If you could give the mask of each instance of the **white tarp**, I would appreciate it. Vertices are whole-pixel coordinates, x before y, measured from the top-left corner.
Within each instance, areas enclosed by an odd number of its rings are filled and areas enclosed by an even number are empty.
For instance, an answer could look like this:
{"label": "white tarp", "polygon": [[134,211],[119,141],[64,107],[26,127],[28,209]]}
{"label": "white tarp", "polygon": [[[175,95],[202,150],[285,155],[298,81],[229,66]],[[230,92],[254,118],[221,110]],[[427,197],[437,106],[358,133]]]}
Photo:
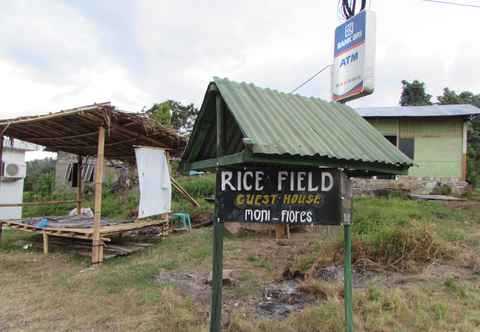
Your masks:
{"label": "white tarp", "polygon": [[172,191],[169,170],[166,155],[164,150],[157,148],[143,147],[139,147],[135,149],[138,174],[139,180],[140,200],[138,212],[138,218],[142,218],[160,214],[170,212],[171,208],[171,197]]}

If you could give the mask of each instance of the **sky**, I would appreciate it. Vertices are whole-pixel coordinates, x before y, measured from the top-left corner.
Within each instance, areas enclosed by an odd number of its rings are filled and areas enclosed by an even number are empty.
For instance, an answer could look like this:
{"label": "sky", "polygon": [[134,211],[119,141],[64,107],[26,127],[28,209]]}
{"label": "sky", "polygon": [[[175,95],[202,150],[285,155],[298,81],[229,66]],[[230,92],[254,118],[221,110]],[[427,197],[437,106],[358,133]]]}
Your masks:
{"label": "sky", "polygon": [[[0,88],[2,99],[0,118],[46,113],[98,102],[110,101],[119,108],[128,111],[139,111],[157,102],[171,99],[200,106],[208,84],[214,76],[255,83],[259,86],[288,92],[326,65],[333,62],[333,29],[342,22],[337,12],[337,0],[295,1],[277,0],[207,1],[126,0],[80,1],[15,1],[0,1]],[[350,102],[351,106],[385,106],[398,104],[402,80],[418,79],[425,82],[429,93],[436,97],[447,86],[454,90],[480,92],[480,67],[477,62],[480,46],[476,30],[480,9],[445,5],[418,0],[371,0],[369,6],[377,15],[376,89],[372,95]],[[303,95],[330,99],[330,74],[326,71],[296,92]],[[480,1],[466,0],[450,0],[458,2],[480,5]]]}

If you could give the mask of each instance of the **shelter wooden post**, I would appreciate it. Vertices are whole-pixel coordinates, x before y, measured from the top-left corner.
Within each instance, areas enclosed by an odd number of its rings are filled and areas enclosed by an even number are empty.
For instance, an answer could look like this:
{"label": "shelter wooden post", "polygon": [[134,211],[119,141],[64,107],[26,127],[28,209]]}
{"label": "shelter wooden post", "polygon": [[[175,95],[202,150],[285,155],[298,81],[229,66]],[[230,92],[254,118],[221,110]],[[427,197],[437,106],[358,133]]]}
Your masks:
{"label": "shelter wooden post", "polygon": [[[0,135],[0,177],[3,176],[3,148],[4,136],[2,135]],[[3,223],[0,223],[0,241],[2,237],[2,229]]]}
{"label": "shelter wooden post", "polygon": [[[3,176],[3,158],[3,135],[0,135],[0,177]],[[0,224],[0,241],[2,238],[2,228],[3,224],[1,222]]]}
{"label": "shelter wooden post", "polygon": [[275,237],[277,241],[282,239],[289,238],[289,234],[288,225],[282,224],[276,224],[275,227]]}
{"label": "shelter wooden post", "polygon": [[47,255],[49,251],[48,236],[48,235],[44,230],[43,235],[43,251],[45,255]]}
{"label": "shelter wooden post", "polygon": [[78,155],[77,172],[77,198],[76,196],[77,201],[76,205],[77,211],[77,215],[81,215],[82,201],[83,182],[82,179],[82,170],[83,164],[82,166],[83,159],[81,155]]}
{"label": "shelter wooden post", "polygon": [[95,208],[94,217],[93,233],[92,246],[92,264],[97,264],[102,263],[103,259],[103,242],[100,235],[101,223],[102,190],[104,159],[105,135],[105,128],[100,126],[98,136],[98,147],[96,163],[95,174],[95,199],[94,210]]}
{"label": "shelter wooden post", "polygon": [[3,176],[3,150],[4,136],[2,135],[0,135],[0,176]]}

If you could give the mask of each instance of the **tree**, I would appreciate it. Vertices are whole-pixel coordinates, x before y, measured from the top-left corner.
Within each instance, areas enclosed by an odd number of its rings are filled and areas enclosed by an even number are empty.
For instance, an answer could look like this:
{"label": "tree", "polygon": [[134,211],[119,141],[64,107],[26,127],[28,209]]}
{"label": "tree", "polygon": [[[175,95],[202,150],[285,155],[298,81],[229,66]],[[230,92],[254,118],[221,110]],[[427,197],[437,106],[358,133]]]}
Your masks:
{"label": "tree", "polygon": [[432,104],[430,100],[432,96],[426,93],[425,86],[424,82],[421,82],[417,80],[410,82],[404,80],[400,83],[402,83],[402,90],[400,102],[400,106],[417,106],[430,105]]}
{"label": "tree", "polygon": [[[474,185],[480,184],[480,119],[477,117],[471,121],[468,131],[468,152],[467,161],[468,159],[467,180]],[[443,91],[443,95],[436,97],[441,105],[456,104],[470,104],[480,108],[480,94],[475,94],[469,91],[464,91],[459,94],[447,87]]]}
{"label": "tree", "polygon": [[146,112],[150,117],[162,125],[176,129],[179,134],[184,135],[188,135],[192,131],[195,120],[198,115],[199,111],[192,103],[185,105],[179,102],[173,100],[169,100],[164,102],[155,104]]}
{"label": "tree", "polygon": [[193,103],[186,105],[182,105],[181,103],[174,101],[170,101],[171,110],[172,114],[172,125],[179,133],[184,134],[190,134],[193,129],[193,126],[197,117],[199,113],[199,109],[195,107]]}
{"label": "tree", "polygon": [[172,117],[170,110],[170,106],[169,101],[165,101],[167,102],[158,103],[154,104],[146,113],[147,113],[149,117],[158,123],[163,126],[168,127],[171,125],[171,121]]}
{"label": "tree", "polygon": [[24,191],[30,191],[38,193],[42,195],[47,195],[52,192],[54,184],[55,165],[56,163],[55,159],[49,158],[45,158],[45,159],[29,161],[27,163],[27,175],[24,181]]}

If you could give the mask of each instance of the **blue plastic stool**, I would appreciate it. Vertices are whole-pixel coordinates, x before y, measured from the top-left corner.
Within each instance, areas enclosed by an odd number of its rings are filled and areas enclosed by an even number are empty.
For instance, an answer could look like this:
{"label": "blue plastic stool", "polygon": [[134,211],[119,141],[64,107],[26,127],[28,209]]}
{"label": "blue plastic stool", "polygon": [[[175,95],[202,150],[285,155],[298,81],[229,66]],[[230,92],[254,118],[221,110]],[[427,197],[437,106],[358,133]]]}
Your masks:
{"label": "blue plastic stool", "polygon": [[174,213],[173,216],[173,223],[179,222],[182,223],[183,227],[175,227],[175,230],[185,230],[190,231],[192,230],[191,219],[189,214],[187,213]]}

